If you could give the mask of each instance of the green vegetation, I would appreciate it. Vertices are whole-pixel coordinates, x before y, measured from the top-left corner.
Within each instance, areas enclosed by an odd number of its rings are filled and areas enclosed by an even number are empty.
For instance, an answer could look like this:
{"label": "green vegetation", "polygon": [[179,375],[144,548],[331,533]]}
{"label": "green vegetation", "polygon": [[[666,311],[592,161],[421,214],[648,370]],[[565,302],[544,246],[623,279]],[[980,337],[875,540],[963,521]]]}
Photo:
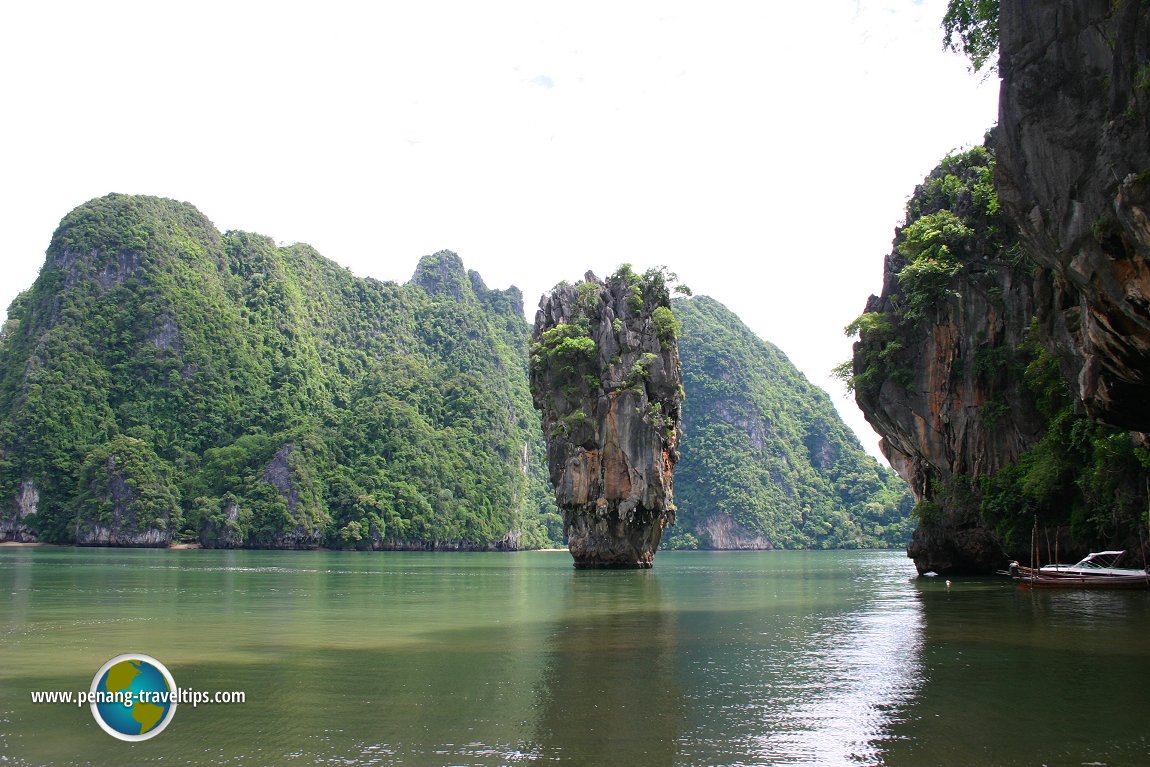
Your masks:
{"label": "green vegetation", "polygon": [[1135,88],[1141,91],[1150,91],[1150,62],[1140,66],[1136,71],[1134,75],[1134,84]]}
{"label": "green vegetation", "polygon": [[[1020,555],[1028,549],[1035,520],[1042,530],[1059,531],[1063,545],[1110,548],[1136,546],[1147,500],[1150,456],[1129,434],[1091,421],[1075,398],[1053,356],[1039,341],[1043,333],[1033,321],[1023,343],[1015,349],[1002,334],[985,332],[954,348],[965,349],[965,358],[955,355],[949,371],[957,390],[977,393],[979,425],[985,430],[1008,429],[1004,443],[1023,438],[1031,445],[1014,463],[988,476],[949,476],[933,482],[914,513],[921,527],[951,524],[957,519],[981,516],[1007,550]],[[1018,329],[1031,320],[1024,307],[1006,306],[1003,285],[1023,285],[1033,272],[999,208],[993,184],[994,155],[986,146],[947,157],[916,190],[907,207],[907,224],[897,233],[893,281],[888,274],[881,310],[864,313],[846,328],[848,335],[860,334],[853,358],[835,370],[865,407],[879,409],[879,389],[889,381],[909,390],[915,371],[933,363],[915,356],[934,346],[928,338],[940,328],[952,335],[967,333],[961,306],[979,306],[980,295],[1005,318],[1013,311]],[[1106,217],[1094,224],[1093,235],[1102,244],[1115,237],[1115,220]]]}
{"label": "green vegetation", "polygon": [[691,296],[692,292],[689,287],[679,282],[677,275],[663,266],[650,268],[641,275],[635,272],[629,263],[623,263],[608,280],[620,280],[629,286],[629,307],[636,313],[645,305],[664,307],[670,304],[672,292],[682,296]]}
{"label": "green vegetation", "polygon": [[690,533],[676,530],[672,530],[669,535],[665,535],[661,543],[660,548],[672,550],[696,550],[700,548],[700,543],[696,536]]}
{"label": "green vegetation", "polygon": [[675,476],[675,498],[678,509],[678,523],[668,534],[670,545],[689,544],[683,532],[692,534],[702,546],[714,545],[702,531],[709,517],[718,513],[732,518],[749,536],[762,536],[777,548],[898,547],[909,541],[911,497],[901,479],[867,455],[835,411],[828,395],[805,379],[780,350],[756,337],[735,315],[713,299],[698,296],[690,300],[676,299],[674,309],[682,324],[679,346],[683,365],[685,438]]}
{"label": "green vegetation", "polygon": [[877,392],[883,380],[890,378],[906,388],[911,385],[911,370],[897,366],[896,356],[904,347],[903,342],[896,336],[894,324],[886,314],[879,312],[866,312],[850,323],[843,331],[849,336],[860,334],[868,342],[861,346],[859,356],[861,364],[859,372],[855,373],[855,359],[848,360],[833,369],[832,374],[844,382],[849,392],[861,391],[868,392]]}
{"label": "green vegetation", "polygon": [[1145,529],[1145,513],[1150,476],[1150,452],[1139,446],[1131,434],[1093,422],[1083,413],[1062,376],[1056,360],[1042,347],[1031,343],[1022,351],[1026,365],[1024,379],[1044,422],[1043,437],[1016,462],[993,475],[980,478],[980,510],[1008,550],[1019,552],[1028,550],[1033,525],[1037,521],[1040,530],[1067,529],[1073,539],[1082,545],[1107,547],[1120,544],[1122,536]]}
{"label": "green vegetation", "polygon": [[895,250],[902,260],[887,294],[893,311],[864,313],[843,330],[849,336],[859,335],[860,342],[854,358],[836,367],[832,372],[846,383],[848,389],[871,399],[888,379],[906,388],[913,379],[912,365],[900,359],[908,339],[932,323],[954,292],[959,277],[968,273],[972,264],[985,271],[988,261],[1010,266],[1022,263],[1021,251],[1015,240],[1011,238],[993,186],[994,154],[985,145],[947,156],[917,189],[906,207],[906,224],[897,232]]}
{"label": "green vegetation", "polygon": [[954,277],[958,275],[962,266],[955,251],[972,238],[974,231],[950,210],[945,209],[921,217],[903,229],[904,240],[897,246],[899,251],[907,260],[907,265],[897,274],[904,299],[901,314],[906,320],[913,322],[924,318],[944,297]]}
{"label": "green vegetation", "polygon": [[533,363],[537,365],[555,365],[569,374],[575,375],[594,361],[597,349],[595,341],[590,337],[590,323],[584,317],[575,323],[567,324],[561,323],[543,333],[541,341],[532,348]]}
{"label": "green vegetation", "polygon": [[131,520],[137,529],[153,528],[163,530],[177,527],[180,521],[179,492],[172,481],[170,467],[142,440],[121,435],[89,452],[79,469],[79,487],[74,503],[75,524],[79,525],[84,521],[106,526],[113,524],[117,504]]}
{"label": "green vegetation", "polygon": [[944,46],[954,52],[963,54],[970,60],[972,71],[978,71],[985,67],[994,70],[999,44],[999,0],[950,0],[942,22],[944,34]]}
{"label": "green vegetation", "polygon": [[[14,302],[0,342],[0,494],[11,499],[23,481],[32,480],[40,494],[38,513],[27,520],[45,541],[72,541],[78,526],[104,521],[110,511],[108,485],[124,480],[132,490],[130,525],[166,529],[191,539],[206,531],[250,545],[422,545],[431,543],[541,545],[557,542],[561,523],[550,499],[541,435],[527,386],[528,331],[518,290],[490,290],[449,251],[424,258],[407,286],[356,278],[303,244],[281,248],[265,237],[243,232],[220,233],[191,205],[155,198],[112,195],[91,201],[65,217],[53,238],[46,264],[34,286]],[[577,356],[582,342],[572,336],[558,354]]]}
{"label": "green vegetation", "polygon": [[666,347],[676,339],[681,332],[681,324],[671,309],[666,306],[658,306],[652,313],[652,321],[661,344]]}
{"label": "green vegetation", "polygon": [[929,317],[950,291],[956,277],[973,261],[1000,257],[1013,243],[1006,240],[1006,226],[993,185],[994,156],[986,146],[981,146],[946,157],[917,190],[907,207],[907,223],[898,234],[896,249],[906,262],[898,272],[897,311],[899,320],[907,324],[913,324]]}
{"label": "green vegetation", "polygon": [[[356,278],[303,244],[279,248],[267,236],[235,231],[221,234],[191,205],[157,198],[114,195],[91,201],[64,217],[38,281],[12,303],[0,340],[0,495],[11,500],[29,480],[39,494],[37,513],[24,520],[44,541],[73,542],[101,527],[223,546],[536,546],[561,543],[561,523],[546,474],[544,444],[527,385],[528,364],[555,364],[579,371],[597,350],[584,317],[554,329],[530,352],[520,293],[489,289],[449,251],[425,257],[408,285]],[[906,539],[906,494],[854,444],[822,394],[716,303],[700,298],[651,315],[663,343],[679,338],[700,407],[676,482],[684,523],[718,509],[780,546],[887,545]],[[664,268],[637,274],[625,265],[619,272],[640,299],[689,292]],[[727,420],[720,393],[759,415],[758,425]],[[685,549],[707,544],[684,527],[669,533],[667,541]],[[649,376],[654,354],[635,362],[630,386]],[[763,428],[787,440],[785,448],[755,444]],[[560,428],[583,429],[586,416],[575,411]],[[738,363],[749,375],[731,382],[722,376]]]}

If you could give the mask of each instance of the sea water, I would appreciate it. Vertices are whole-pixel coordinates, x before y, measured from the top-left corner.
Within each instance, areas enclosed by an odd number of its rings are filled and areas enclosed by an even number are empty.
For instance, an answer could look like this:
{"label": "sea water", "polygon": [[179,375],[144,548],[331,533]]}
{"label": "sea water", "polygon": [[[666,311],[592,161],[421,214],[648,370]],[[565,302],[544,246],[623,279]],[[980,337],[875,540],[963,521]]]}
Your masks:
{"label": "sea water", "polygon": [[[902,552],[661,552],[650,571],[576,571],[567,553],[476,554],[85,549],[0,546],[0,765],[519,765],[1150,765],[1150,592],[1024,592],[1005,579],[918,578]],[[103,663],[123,653],[146,653],[166,666],[180,689],[243,694],[244,703],[180,704],[165,730],[146,742],[122,743],[100,729],[87,706],[31,702],[34,691],[86,691]]]}

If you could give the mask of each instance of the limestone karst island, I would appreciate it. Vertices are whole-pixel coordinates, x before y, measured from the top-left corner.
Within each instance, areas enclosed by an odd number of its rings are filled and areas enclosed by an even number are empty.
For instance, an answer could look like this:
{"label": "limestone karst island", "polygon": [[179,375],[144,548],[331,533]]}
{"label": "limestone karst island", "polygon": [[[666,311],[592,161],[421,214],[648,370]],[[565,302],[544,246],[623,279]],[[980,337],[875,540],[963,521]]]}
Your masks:
{"label": "limestone karst island", "polygon": [[531,378],[535,402],[542,414],[551,479],[564,520],[564,532],[577,567],[650,567],[666,526],[674,521],[673,476],[681,438],[683,387],[677,340],[681,327],[670,307],[670,296],[664,273],[653,270],[641,276],[625,267],[604,282],[589,272],[578,285],[561,285],[542,301],[535,322]]}

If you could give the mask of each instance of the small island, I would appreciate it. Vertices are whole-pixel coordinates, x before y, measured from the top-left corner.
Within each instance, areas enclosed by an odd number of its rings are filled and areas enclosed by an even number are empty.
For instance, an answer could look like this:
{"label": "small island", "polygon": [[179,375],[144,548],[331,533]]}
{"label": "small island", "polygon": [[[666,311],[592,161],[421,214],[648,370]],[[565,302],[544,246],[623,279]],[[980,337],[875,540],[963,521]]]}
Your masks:
{"label": "small island", "polygon": [[562,283],[542,298],[535,322],[531,355],[531,385],[535,407],[541,411],[551,479],[557,504],[563,513],[564,532],[577,568],[650,568],[665,527],[674,522],[673,475],[681,437],[682,373],[677,344],[679,324],[671,309],[668,283],[676,279],[660,268],[638,275],[626,264],[604,282],[589,271],[577,285]]}

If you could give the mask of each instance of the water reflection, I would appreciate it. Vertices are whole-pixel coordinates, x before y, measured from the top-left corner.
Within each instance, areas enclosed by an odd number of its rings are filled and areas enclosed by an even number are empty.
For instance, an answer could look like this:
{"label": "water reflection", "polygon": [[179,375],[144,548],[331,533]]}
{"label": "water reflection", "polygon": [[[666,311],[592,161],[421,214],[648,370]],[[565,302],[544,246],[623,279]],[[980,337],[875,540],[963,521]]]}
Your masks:
{"label": "water reflection", "polygon": [[1150,593],[1079,591],[1030,592],[1018,590],[1005,579],[972,579],[958,582],[949,590],[929,580],[916,583],[923,623],[923,694],[916,697],[904,720],[897,725],[885,762],[893,767],[928,764],[1062,765],[1101,764],[1113,765],[1146,764],[1150,748],[1144,725],[1149,711],[1143,681],[1150,677],[1150,650],[1145,639],[1150,630]]}
{"label": "water reflection", "polygon": [[752,599],[726,599],[680,617],[692,636],[683,654],[683,676],[690,680],[688,717],[681,752],[684,764],[831,765],[880,764],[894,725],[919,692],[921,680],[921,612],[902,563],[884,554],[860,554],[852,558],[789,553],[773,557],[717,559],[707,578],[731,594],[752,593]]}
{"label": "water reflection", "polygon": [[[1008,582],[911,580],[912,566],[897,552],[664,553],[653,572],[573,571],[566,556],[289,552],[162,552],[38,550],[0,553],[5,661],[0,682],[0,762],[40,764],[164,764],[174,752],[189,764],[498,765],[531,763],[653,765],[865,765],[1146,763],[1144,679],[1150,678],[1150,594],[1018,593]],[[245,689],[250,701],[242,707],[189,707],[163,736],[125,752],[77,708],[29,706],[29,689],[81,689],[97,665],[127,647],[164,659],[180,683],[198,689]]]}
{"label": "water reflection", "polygon": [[562,761],[582,764],[667,765],[674,763],[683,714],[682,687],[675,672],[677,619],[655,572],[574,571],[563,596],[562,614],[547,642],[548,656],[545,670],[535,688],[537,758],[541,761]]}
{"label": "water reflection", "polygon": [[757,739],[756,760],[771,764],[880,764],[893,725],[901,720],[921,685],[921,610],[902,577],[896,577],[890,583],[867,582],[865,603],[847,612],[821,618],[819,628],[804,647],[801,641],[790,652],[784,650],[772,660],[782,668],[776,697],[763,702],[762,721],[768,731]]}

